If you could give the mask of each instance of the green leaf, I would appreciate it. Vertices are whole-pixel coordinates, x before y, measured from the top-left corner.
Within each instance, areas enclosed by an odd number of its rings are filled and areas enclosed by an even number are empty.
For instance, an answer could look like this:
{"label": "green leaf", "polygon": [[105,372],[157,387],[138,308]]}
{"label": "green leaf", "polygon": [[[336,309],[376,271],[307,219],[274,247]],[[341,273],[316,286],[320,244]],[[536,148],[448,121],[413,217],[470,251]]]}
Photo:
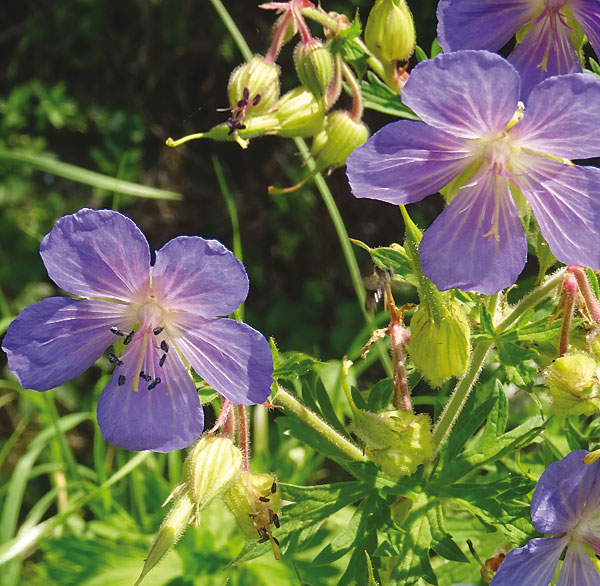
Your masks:
{"label": "green leaf", "polygon": [[586,267],[585,271],[588,281],[596,298],[600,298],[600,290],[598,280],[596,273],[592,270]]}
{"label": "green leaf", "polygon": [[435,57],[439,54],[443,52],[443,50],[440,44],[439,43],[437,38],[435,38],[431,46],[431,58]]}
{"label": "green leaf", "polygon": [[381,112],[396,117],[414,120],[420,120],[414,112],[402,103],[400,95],[392,90],[385,84],[373,73],[369,71],[366,76],[367,79],[363,79],[361,83],[361,91],[365,108]]}
{"label": "green leaf", "polygon": [[313,370],[315,366],[323,364],[322,362],[307,354],[299,352],[287,352],[279,354],[279,360],[273,372],[273,378],[295,379]]}
{"label": "green leaf", "polygon": [[487,418],[486,425],[483,432],[482,441],[488,436],[492,439],[502,436],[505,430],[508,419],[508,402],[503,384],[499,380],[495,380],[494,389],[492,397],[495,399],[495,403]]}
{"label": "green leaf", "polygon": [[537,356],[536,350],[524,348],[520,345],[510,342],[506,342],[498,344],[498,357],[505,369],[508,380],[521,388],[531,387],[534,382],[534,376],[538,369],[525,361],[534,360]]}
{"label": "green leaf", "polygon": [[398,244],[392,244],[388,247],[384,247],[372,248],[359,240],[354,239],[350,239],[351,242],[369,252],[374,263],[379,268],[385,270],[392,270],[395,275],[416,286],[418,282],[413,275],[409,258],[404,248]]}
{"label": "green leaf", "polygon": [[590,57],[589,59],[589,63],[591,71],[597,75],[599,78],[600,76],[600,66],[597,61]]}
{"label": "green leaf", "polygon": [[423,49],[417,45],[415,48],[415,55],[417,59],[418,62],[426,61],[429,58]]}
{"label": "green leaf", "polygon": [[393,392],[393,379],[391,378],[386,378],[379,381],[374,385],[370,391],[367,402],[367,409],[372,412],[378,412],[387,407],[390,403]]}
{"label": "green leaf", "polygon": [[495,328],[493,324],[493,320],[491,315],[484,303],[481,303],[480,308],[480,328],[487,338],[494,340],[497,338],[497,334]]}
{"label": "green leaf", "polygon": [[317,556],[312,563],[316,565],[324,565],[332,563],[350,551],[359,537],[362,541],[363,534],[365,529],[366,521],[363,508],[359,506],[356,510],[346,528],[335,537]]}
{"label": "green leaf", "polygon": [[436,507],[431,507],[428,511],[428,519],[432,536],[431,547],[438,555],[448,560],[468,563],[469,559],[465,555],[446,530],[444,524],[443,509],[439,502]]}

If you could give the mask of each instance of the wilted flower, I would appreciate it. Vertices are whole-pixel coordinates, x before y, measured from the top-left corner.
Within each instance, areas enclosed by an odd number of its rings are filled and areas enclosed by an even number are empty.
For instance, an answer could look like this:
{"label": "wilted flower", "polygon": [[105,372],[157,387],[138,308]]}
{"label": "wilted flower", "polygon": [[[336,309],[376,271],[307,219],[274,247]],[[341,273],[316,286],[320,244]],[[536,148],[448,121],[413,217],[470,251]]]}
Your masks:
{"label": "wilted flower", "polygon": [[190,366],[212,387],[235,404],[263,403],[270,393],[272,358],[268,343],[261,334],[244,323],[214,317],[232,313],[248,295],[248,279],[242,264],[219,241],[182,236],[170,241],[157,251],[155,265],[150,265],[150,250],[145,237],[132,220],[115,211],[83,209],[76,213],[60,218],[41,244],[40,252],[50,277],[58,286],[79,298],[75,299],[56,297],[45,299],[23,310],[9,327],[3,342],[10,370],[16,374],[23,387],[43,391],[56,387],[79,375],[95,362],[110,345],[115,344],[115,352],[107,355],[116,368],[98,403],[98,421],[104,437],[115,445],[132,450],[150,450],[164,452],[185,447],[197,439],[203,430],[203,413],[195,385],[188,372]]}
{"label": "wilted flower", "polygon": [[600,238],[600,169],[575,165],[563,157],[582,159],[600,155],[600,108],[600,82],[592,74],[572,74],[550,78],[538,85],[529,96],[526,107],[519,103],[519,75],[509,63],[500,56],[483,51],[460,51],[442,55],[416,65],[403,91],[403,100],[424,122],[402,120],[385,126],[347,159],[348,176],[354,195],[400,204],[413,203],[446,186],[449,205],[424,234],[419,248],[423,272],[441,289],[460,288],[492,295],[515,282],[525,263],[528,245],[520,219],[527,201],[554,256],[561,262],[600,269],[600,248],[592,244]]}
{"label": "wilted flower", "polygon": [[532,524],[539,533],[554,535],[554,537],[532,539],[525,547],[510,550],[492,581],[490,586],[510,586],[530,584],[537,586],[547,586],[551,581],[562,553],[567,548],[556,586],[587,586],[600,583],[600,576],[588,552],[588,548],[600,555],[600,461],[589,465],[583,462],[587,452],[582,449],[571,453],[561,460],[550,465],[542,475],[536,487],[531,504]]}
{"label": "wilted flower", "polygon": [[503,0],[440,0],[437,10],[439,42],[446,52],[464,49],[477,49],[500,50],[521,28],[523,33],[516,36],[519,42],[508,58],[521,75],[522,81],[521,91],[523,96],[527,96],[537,83],[550,76],[582,71],[578,51],[585,33],[597,54],[600,55],[600,3],[596,0],[514,0],[510,2]]}

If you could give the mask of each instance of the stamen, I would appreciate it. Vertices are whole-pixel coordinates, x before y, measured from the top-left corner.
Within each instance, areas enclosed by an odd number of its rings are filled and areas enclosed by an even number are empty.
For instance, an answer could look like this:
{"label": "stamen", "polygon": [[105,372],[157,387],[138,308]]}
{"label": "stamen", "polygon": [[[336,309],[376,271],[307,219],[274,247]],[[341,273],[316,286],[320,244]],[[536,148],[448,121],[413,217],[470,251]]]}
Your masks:
{"label": "stamen", "polygon": [[139,375],[141,378],[147,382],[153,381],[152,380],[152,376],[148,374],[144,373],[144,371],[141,371]]}
{"label": "stamen", "polygon": [[169,346],[167,342],[163,340],[164,341],[161,341],[160,347],[166,354],[169,350]]}
{"label": "stamen", "polygon": [[158,336],[164,329],[165,328],[161,326],[153,329],[153,334],[156,336]]}
{"label": "stamen", "polygon": [[118,380],[118,384],[119,386],[123,386],[125,384],[126,380],[126,379],[125,375],[119,375]]}
{"label": "stamen", "polygon": [[270,499],[266,497],[262,496],[260,496],[259,499],[259,501],[264,502],[265,502],[265,503],[270,501]]}
{"label": "stamen", "polygon": [[110,330],[110,332],[118,336],[123,336],[125,335],[119,328],[115,327],[111,327]]}
{"label": "stamen", "polygon": [[161,381],[162,380],[158,377],[156,377],[152,383],[147,387],[147,390],[151,390],[155,388]]}
{"label": "stamen", "polygon": [[131,343],[133,339],[135,332],[133,329],[125,338],[123,342],[124,345],[127,345]]}
{"label": "stamen", "polygon": [[160,359],[159,363],[159,367],[163,367],[164,364],[166,360],[167,355],[165,352]]}
{"label": "stamen", "polygon": [[256,94],[252,101],[252,105],[255,106],[259,104],[261,100],[261,96],[260,94]]}
{"label": "stamen", "polygon": [[119,366],[123,365],[123,361],[120,360],[114,353],[110,352],[108,354],[107,352],[107,357],[110,363]]}
{"label": "stamen", "polygon": [[277,489],[277,487],[276,482],[273,482],[270,490],[272,494],[276,493]]}
{"label": "stamen", "polygon": [[278,515],[274,513],[272,517],[272,522],[275,526],[276,528],[280,528],[280,521]]}

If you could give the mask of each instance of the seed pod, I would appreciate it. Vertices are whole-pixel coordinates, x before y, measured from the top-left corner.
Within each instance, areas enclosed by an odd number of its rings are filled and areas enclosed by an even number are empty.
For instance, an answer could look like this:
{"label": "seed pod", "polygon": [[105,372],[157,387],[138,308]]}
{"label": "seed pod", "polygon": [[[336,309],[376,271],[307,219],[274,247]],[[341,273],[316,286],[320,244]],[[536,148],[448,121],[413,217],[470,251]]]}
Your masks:
{"label": "seed pod", "polygon": [[333,78],[333,59],[328,47],[318,40],[314,39],[308,42],[301,42],[296,45],[294,52],[294,63],[297,75],[300,81],[317,99],[321,100],[324,96]]}

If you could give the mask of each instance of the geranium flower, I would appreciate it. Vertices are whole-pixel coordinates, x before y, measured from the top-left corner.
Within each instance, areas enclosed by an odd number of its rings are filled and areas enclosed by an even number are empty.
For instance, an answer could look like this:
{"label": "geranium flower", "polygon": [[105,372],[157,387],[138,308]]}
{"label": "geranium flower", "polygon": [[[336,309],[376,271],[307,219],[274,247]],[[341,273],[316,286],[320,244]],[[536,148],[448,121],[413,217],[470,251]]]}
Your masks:
{"label": "geranium flower", "polygon": [[461,51],[440,55],[415,67],[402,93],[403,100],[424,122],[402,120],[385,126],[347,159],[347,173],[354,195],[399,204],[413,203],[453,182],[448,195],[454,195],[448,206],[426,231],[419,247],[423,272],[441,289],[460,288],[492,295],[515,282],[526,261],[527,244],[520,216],[525,213],[527,201],[552,252],[560,262],[600,269],[600,169],[578,166],[563,158],[583,159],[600,155],[600,82],[592,74],[571,74],[547,79],[533,90],[524,108],[519,102],[519,76],[513,66],[499,56],[485,51]]}
{"label": "geranium flower", "polygon": [[143,234],[132,220],[115,211],[83,209],[76,213],[60,218],[41,244],[40,253],[50,277],[58,286],[79,298],[49,297],[23,310],[9,327],[3,342],[10,370],[15,373],[23,387],[43,391],[56,387],[84,372],[114,343],[116,351],[107,355],[115,368],[111,379],[102,392],[98,405],[98,422],[105,439],[125,449],[165,452],[189,446],[203,431],[203,412],[195,385],[188,372],[190,366],[211,386],[234,404],[263,403],[269,395],[273,365],[269,345],[262,335],[247,325],[230,319],[214,318],[232,313],[248,295],[248,279],[242,264],[219,241],[185,236],[174,238],[156,252],[156,263],[151,267],[149,246]]}
{"label": "geranium flower", "polygon": [[587,465],[582,461],[588,452],[578,449],[559,461],[552,463],[542,475],[536,487],[531,504],[531,515],[534,528],[542,534],[549,534],[555,537],[532,539],[525,547],[509,551],[489,586],[513,586],[518,585],[547,586],[551,581],[562,553],[567,548],[556,586],[599,586],[600,577],[587,549],[600,555],[600,461]]}
{"label": "geranium flower", "polygon": [[522,83],[521,91],[524,98],[542,80],[551,76],[582,71],[580,60],[573,39],[579,47],[584,31],[597,55],[600,55],[600,2],[596,0],[440,0],[437,9],[439,42],[446,52],[468,49],[487,49],[495,52],[504,45],[523,27],[524,36],[508,58],[521,75]]}

